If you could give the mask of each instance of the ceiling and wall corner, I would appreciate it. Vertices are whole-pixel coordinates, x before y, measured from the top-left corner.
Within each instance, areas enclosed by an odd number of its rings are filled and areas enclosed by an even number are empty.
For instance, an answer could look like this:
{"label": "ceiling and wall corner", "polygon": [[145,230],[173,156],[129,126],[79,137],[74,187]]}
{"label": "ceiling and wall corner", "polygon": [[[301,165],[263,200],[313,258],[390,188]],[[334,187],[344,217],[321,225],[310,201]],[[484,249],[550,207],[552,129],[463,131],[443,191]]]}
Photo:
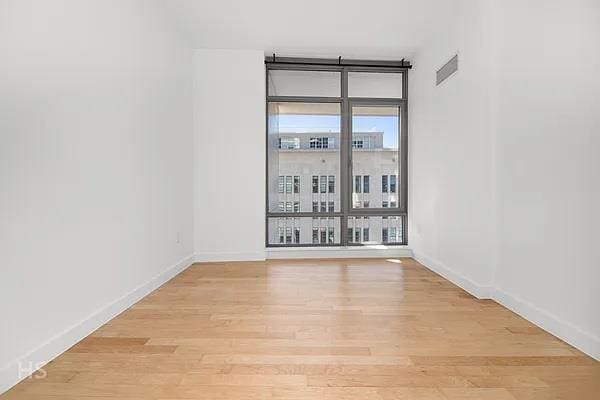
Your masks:
{"label": "ceiling and wall corner", "polygon": [[276,53],[281,56],[336,57],[367,59],[409,59],[424,42],[448,24],[448,15],[454,14],[452,2],[433,0],[374,0],[367,3],[362,0],[330,1],[308,0],[300,2],[285,2],[273,0],[263,0],[242,2],[231,0],[212,2],[189,0],[169,0],[167,4],[172,13],[192,37],[196,48],[261,50],[266,54]]}

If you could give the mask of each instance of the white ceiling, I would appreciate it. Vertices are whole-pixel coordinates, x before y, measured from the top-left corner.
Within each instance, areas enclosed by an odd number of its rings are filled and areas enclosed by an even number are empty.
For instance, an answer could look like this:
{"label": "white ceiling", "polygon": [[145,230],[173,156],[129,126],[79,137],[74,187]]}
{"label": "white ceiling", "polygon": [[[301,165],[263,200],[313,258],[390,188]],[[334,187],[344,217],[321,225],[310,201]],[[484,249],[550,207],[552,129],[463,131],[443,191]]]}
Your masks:
{"label": "white ceiling", "polygon": [[357,58],[397,59],[411,56],[427,38],[445,24],[451,14],[453,0],[303,0],[299,1],[279,0],[164,0],[166,7],[174,14],[177,21],[194,39],[194,45],[199,48],[215,48],[264,50],[266,54],[276,53],[281,56],[315,56]]}

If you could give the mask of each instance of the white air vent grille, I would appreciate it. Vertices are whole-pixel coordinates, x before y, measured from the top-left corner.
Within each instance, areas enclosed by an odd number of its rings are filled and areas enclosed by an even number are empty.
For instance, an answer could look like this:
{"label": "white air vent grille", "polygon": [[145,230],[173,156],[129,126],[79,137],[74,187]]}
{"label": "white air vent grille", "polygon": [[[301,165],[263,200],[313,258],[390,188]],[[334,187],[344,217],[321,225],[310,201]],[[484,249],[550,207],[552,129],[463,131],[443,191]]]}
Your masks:
{"label": "white air vent grille", "polygon": [[437,71],[436,76],[436,85],[439,85],[458,70],[458,55],[455,55],[443,66]]}

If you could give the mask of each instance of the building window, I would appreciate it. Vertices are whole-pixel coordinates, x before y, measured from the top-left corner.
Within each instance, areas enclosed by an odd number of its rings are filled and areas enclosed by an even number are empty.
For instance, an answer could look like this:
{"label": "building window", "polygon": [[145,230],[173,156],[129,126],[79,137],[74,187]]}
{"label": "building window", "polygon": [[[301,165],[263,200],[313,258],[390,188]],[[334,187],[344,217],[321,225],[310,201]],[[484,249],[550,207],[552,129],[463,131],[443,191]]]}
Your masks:
{"label": "building window", "polygon": [[388,228],[382,228],[382,241],[383,243],[387,243],[389,241],[388,238]]}
{"label": "building window", "polygon": [[323,227],[322,226],[320,233],[320,243],[327,243],[327,228]]}
{"label": "building window", "polygon": [[295,137],[283,137],[278,139],[278,148],[281,149],[299,149],[300,147],[300,139]]}
{"label": "building window", "polygon": [[326,193],[327,191],[327,176],[321,176],[320,179],[320,193]]}
{"label": "building window", "polygon": [[[397,62],[375,67],[361,61],[360,68],[332,61],[326,69],[319,63],[303,60],[302,66],[293,67],[299,60],[286,60],[286,66],[267,58],[266,134],[267,138],[267,246],[325,245],[363,242],[405,244],[406,236],[405,232],[407,193],[398,185],[406,180],[407,148],[399,145],[408,141],[406,129],[408,99],[402,89],[407,87],[408,67]],[[384,194],[372,198],[371,183],[375,192]],[[386,78],[385,89],[380,86],[382,75]],[[372,216],[368,224],[364,214]],[[399,219],[391,230],[394,218]],[[286,222],[282,226],[278,219],[282,219]],[[306,222],[314,217],[312,225]]]}
{"label": "building window", "polygon": [[397,180],[396,175],[390,175],[390,192],[392,193],[396,193],[396,182]]}
{"label": "building window", "polygon": [[388,241],[391,242],[395,242],[396,240],[396,228],[394,227],[390,227],[389,230],[389,236]]}
{"label": "building window", "polygon": [[397,191],[397,176],[395,175],[382,175],[382,193],[396,193]]}
{"label": "building window", "polygon": [[361,193],[362,191],[362,180],[360,175],[356,175],[354,178],[354,193]]}
{"label": "building window", "polygon": [[309,141],[309,147],[312,149],[324,149],[335,148],[335,138],[333,137],[312,137]]}
{"label": "building window", "polygon": [[353,150],[354,149],[367,149],[371,148],[371,137],[365,136],[367,137],[357,137],[353,138],[352,143]]}

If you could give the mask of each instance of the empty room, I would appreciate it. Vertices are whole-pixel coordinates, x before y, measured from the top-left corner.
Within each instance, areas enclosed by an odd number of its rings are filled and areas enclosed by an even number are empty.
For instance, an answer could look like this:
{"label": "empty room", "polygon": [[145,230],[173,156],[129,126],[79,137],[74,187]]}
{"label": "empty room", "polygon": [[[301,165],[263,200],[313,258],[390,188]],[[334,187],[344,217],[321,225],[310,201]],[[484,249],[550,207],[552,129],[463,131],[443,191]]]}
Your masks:
{"label": "empty room", "polygon": [[600,21],[598,0],[303,0],[0,0],[0,400],[194,400],[600,400]]}

